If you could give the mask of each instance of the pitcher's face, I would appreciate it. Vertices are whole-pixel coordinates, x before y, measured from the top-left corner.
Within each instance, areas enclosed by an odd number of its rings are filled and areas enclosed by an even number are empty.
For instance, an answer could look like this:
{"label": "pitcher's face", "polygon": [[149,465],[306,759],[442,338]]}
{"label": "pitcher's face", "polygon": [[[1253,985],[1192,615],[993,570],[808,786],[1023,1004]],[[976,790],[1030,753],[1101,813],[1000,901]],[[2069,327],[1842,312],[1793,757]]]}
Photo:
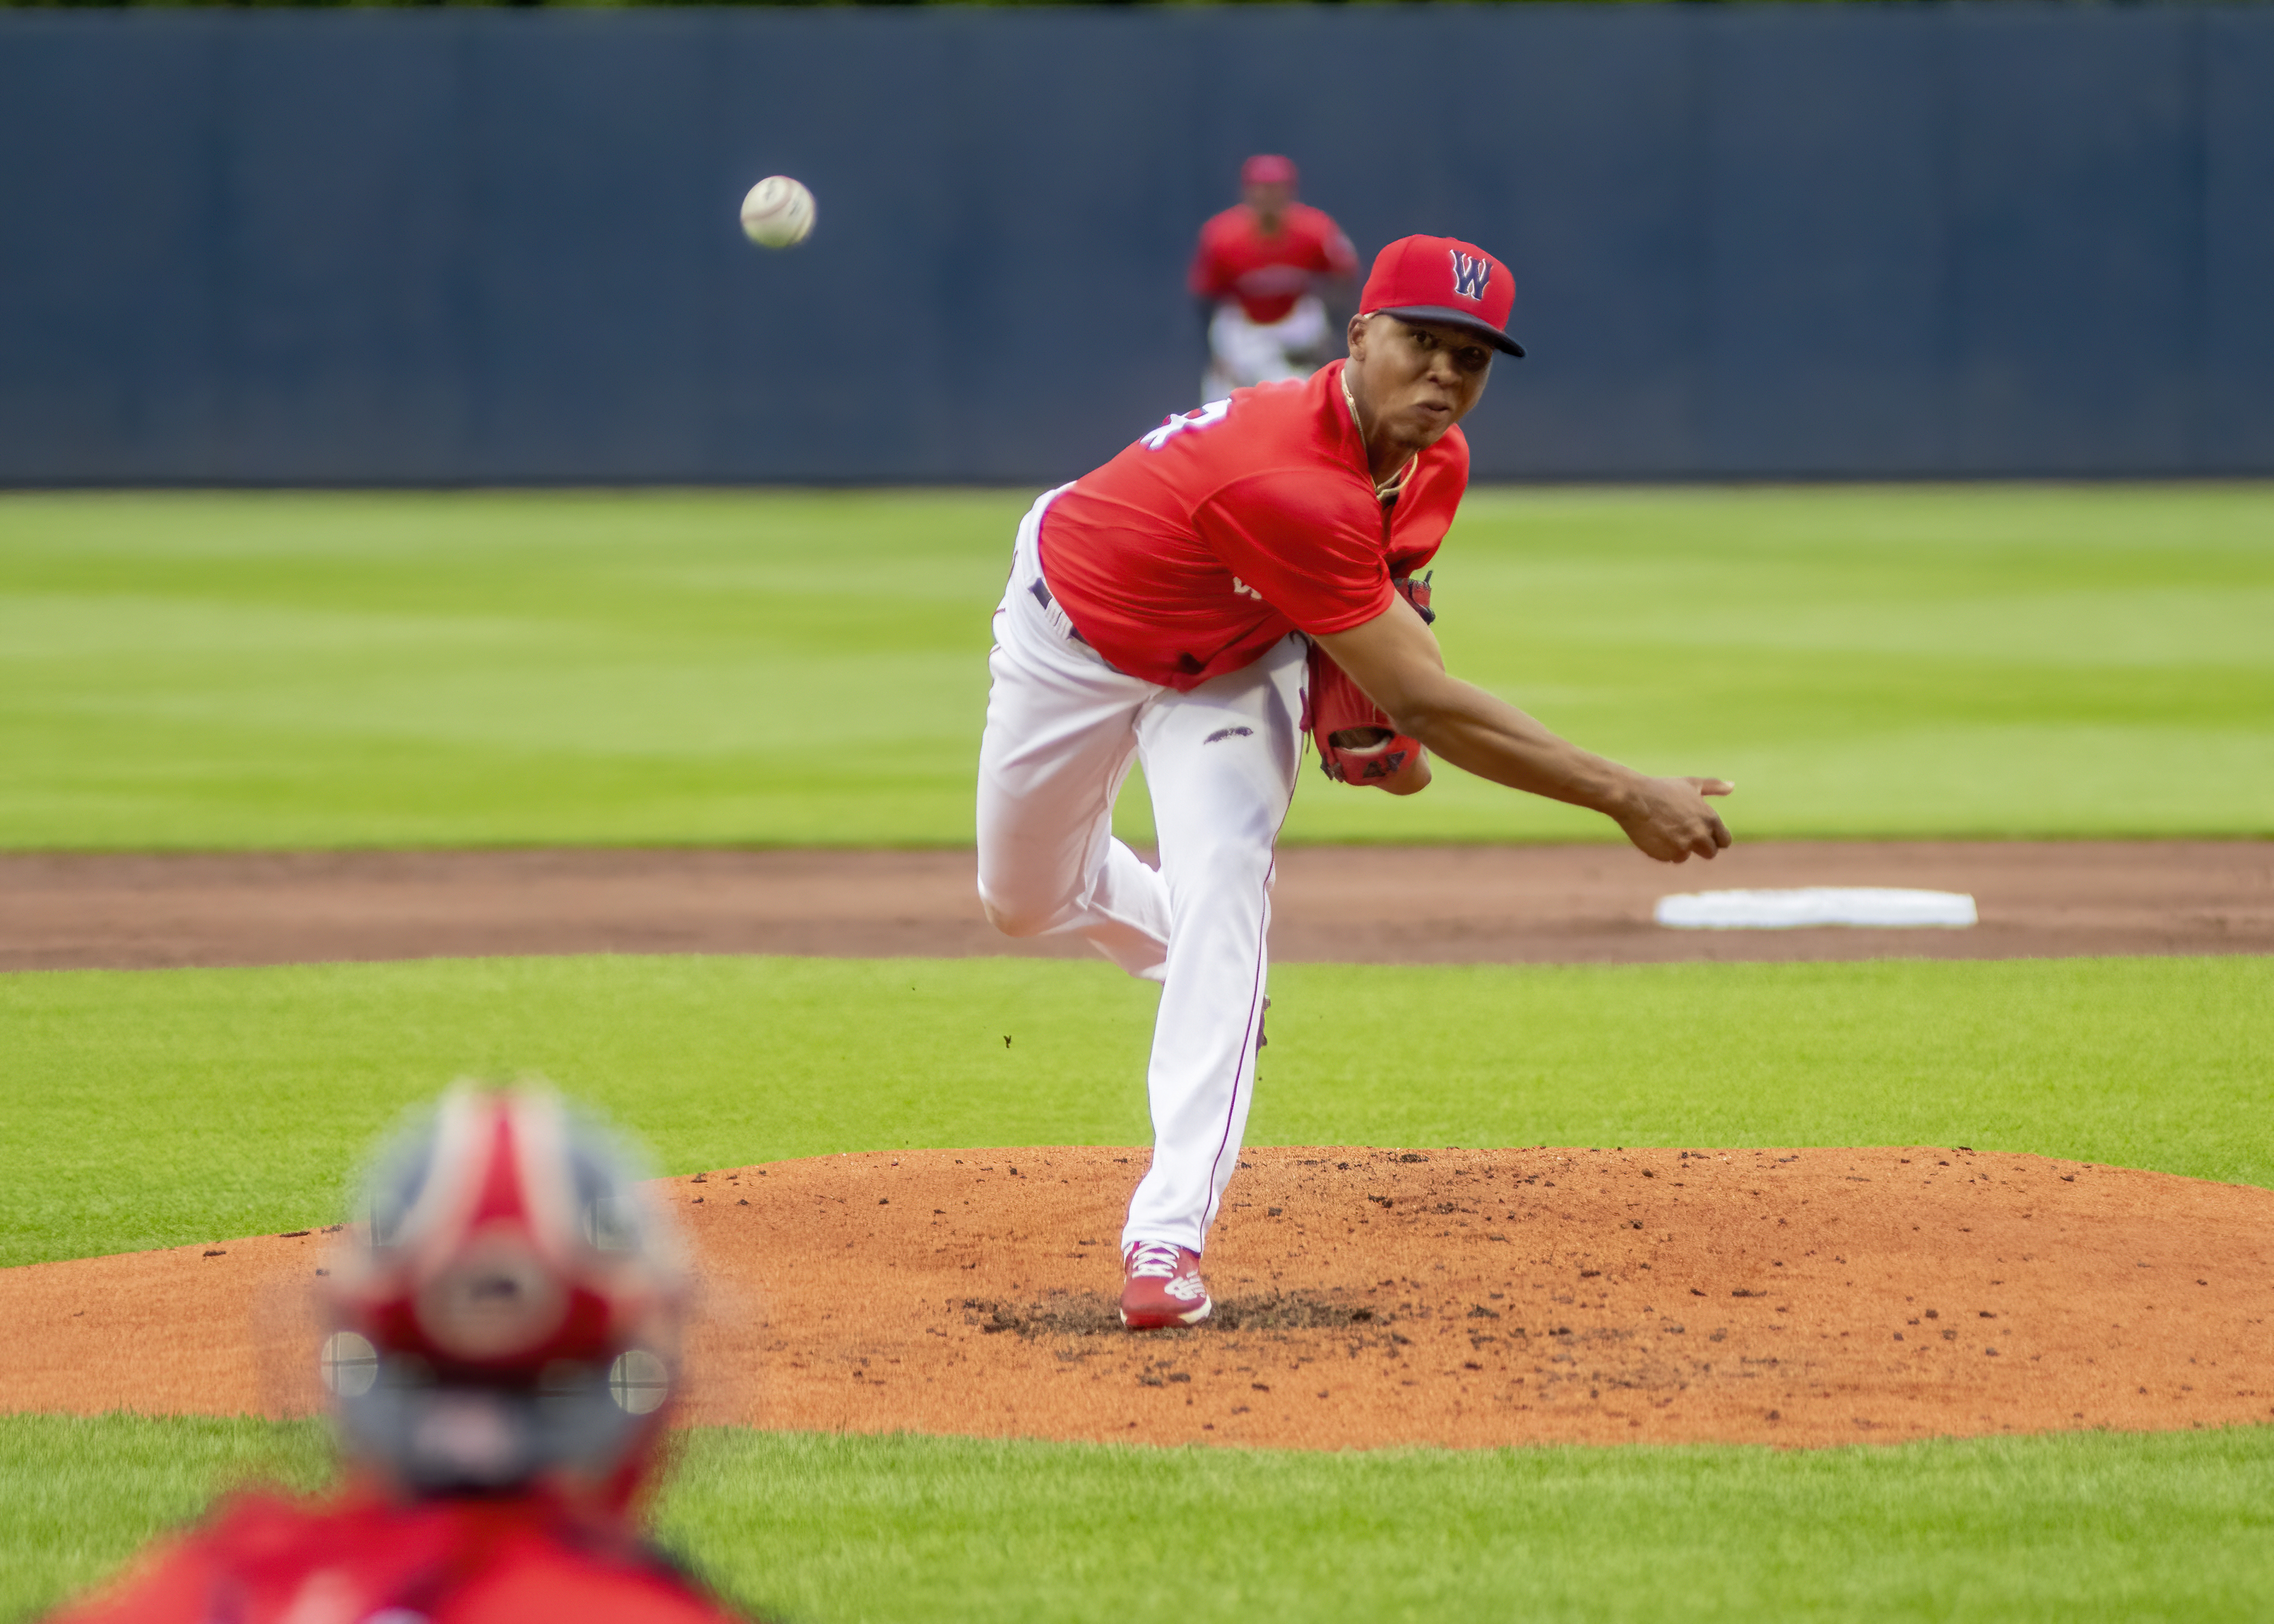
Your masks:
{"label": "pitcher's face", "polygon": [[1468,329],[1451,323],[1411,322],[1386,314],[1354,317],[1349,329],[1350,359],[1345,369],[1370,432],[1411,451],[1434,444],[1477,404],[1487,380],[1495,351],[1491,344]]}

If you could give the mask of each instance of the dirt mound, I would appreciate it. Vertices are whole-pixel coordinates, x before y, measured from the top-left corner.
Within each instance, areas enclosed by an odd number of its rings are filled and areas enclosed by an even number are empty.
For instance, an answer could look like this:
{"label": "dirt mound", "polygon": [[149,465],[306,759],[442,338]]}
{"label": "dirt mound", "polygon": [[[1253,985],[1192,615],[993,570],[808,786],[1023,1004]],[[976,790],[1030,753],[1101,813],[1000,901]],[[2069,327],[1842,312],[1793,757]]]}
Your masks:
{"label": "dirt mound", "polygon": [[[1131,1335],[1114,1323],[1119,1212],[1144,1154],[1096,1148],[891,1153],[817,1158],[667,1181],[697,1246],[712,1309],[696,1337],[689,1419],[804,1428],[1335,1447],[1398,1444],[1735,1440],[1800,1445],[2065,1428],[2176,1429],[2274,1417],[2274,1192],[2035,1157],[1916,1147],[1863,1150],[1251,1150],[1209,1254],[1216,1317],[1195,1328]],[[0,1357],[7,1409],[225,1412],[307,1409],[305,1296],[324,1237],[303,1234],[0,1271]]]}

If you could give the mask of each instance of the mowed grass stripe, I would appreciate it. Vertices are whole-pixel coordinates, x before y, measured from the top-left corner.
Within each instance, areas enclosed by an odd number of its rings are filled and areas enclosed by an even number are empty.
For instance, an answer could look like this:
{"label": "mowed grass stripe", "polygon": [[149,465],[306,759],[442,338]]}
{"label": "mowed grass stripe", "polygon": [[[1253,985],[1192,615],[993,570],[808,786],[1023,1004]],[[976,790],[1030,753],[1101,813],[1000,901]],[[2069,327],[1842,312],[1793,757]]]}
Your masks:
{"label": "mowed grass stripe", "polygon": [[[700,1432],[681,1437],[655,1517],[657,1534],[734,1599],[779,1618],[820,1620],[1260,1620],[2250,1619],[2260,1616],[2274,1569],[2274,1428],[2153,1436],[2096,1433],[1797,1452],[1711,1447],[1319,1454],[1178,1450],[947,1439]],[[192,1515],[216,1489],[251,1472],[309,1488],[327,1477],[323,1433],[316,1425],[181,1418],[6,1417],[0,1430],[0,1619],[21,1619],[109,1572],[150,1534]]]}
{"label": "mowed grass stripe", "polygon": [[1788,1453],[1737,1447],[1316,1453],[1175,1450],[918,1439],[773,1438],[742,1432],[691,1436],[659,1527],[733,1593],[806,1619],[1121,1619],[1548,1620],[2255,1617],[2273,1575],[2274,1428],[2158,1437],[2081,1435]]}
{"label": "mowed grass stripe", "polygon": [[[990,626],[1015,523],[1032,492],[0,494],[0,849],[713,844],[968,844]],[[1452,665],[1586,743],[1656,771],[1719,771],[1741,785],[1730,817],[1741,836],[2268,834],[2274,815],[2274,485],[1473,492],[1438,564],[1440,630]],[[1344,791],[1306,774],[1288,837],[1369,840],[1615,838],[1603,821],[1448,772],[1411,801]],[[1149,809],[1133,791],[1122,804],[1126,831],[1145,838]]]}
{"label": "mowed grass stripe", "polygon": [[[857,1148],[1146,1142],[1142,1078],[1156,994],[1103,964],[1018,959],[905,960],[597,957],[191,971],[46,973],[0,976],[0,1260],[22,1263],[307,1227],[344,1210],[348,1169],[399,1111],[457,1077],[544,1075],[634,1127],[671,1173]],[[2057,1155],[2274,1185],[2274,960],[2219,958],[1644,966],[1281,966],[1251,1133],[1257,1143],[1698,1147],[1938,1143]]]}

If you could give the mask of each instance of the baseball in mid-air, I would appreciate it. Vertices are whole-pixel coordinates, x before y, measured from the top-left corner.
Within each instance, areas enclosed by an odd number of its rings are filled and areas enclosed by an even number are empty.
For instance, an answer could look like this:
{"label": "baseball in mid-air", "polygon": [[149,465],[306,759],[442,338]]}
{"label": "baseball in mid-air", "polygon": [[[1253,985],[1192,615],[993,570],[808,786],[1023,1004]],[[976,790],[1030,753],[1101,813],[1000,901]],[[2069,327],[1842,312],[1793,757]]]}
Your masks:
{"label": "baseball in mid-air", "polygon": [[741,209],[741,223],[745,233],[753,243],[772,249],[787,248],[803,241],[811,232],[816,220],[816,202],[810,191],[799,181],[786,176],[771,176],[757,183],[745,196]]}

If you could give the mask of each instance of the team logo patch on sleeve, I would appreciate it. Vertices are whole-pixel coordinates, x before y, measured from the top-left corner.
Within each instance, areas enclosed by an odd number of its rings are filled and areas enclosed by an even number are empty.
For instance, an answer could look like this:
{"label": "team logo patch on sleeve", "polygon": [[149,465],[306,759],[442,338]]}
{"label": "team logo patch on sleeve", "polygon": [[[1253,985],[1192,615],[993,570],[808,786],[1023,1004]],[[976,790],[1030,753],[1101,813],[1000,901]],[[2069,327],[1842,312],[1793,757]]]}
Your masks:
{"label": "team logo patch on sleeve", "polygon": [[1456,250],[1450,252],[1456,293],[1462,297],[1480,302],[1483,299],[1489,282],[1492,267],[1491,261],[1480,255],[1474,257]]}

